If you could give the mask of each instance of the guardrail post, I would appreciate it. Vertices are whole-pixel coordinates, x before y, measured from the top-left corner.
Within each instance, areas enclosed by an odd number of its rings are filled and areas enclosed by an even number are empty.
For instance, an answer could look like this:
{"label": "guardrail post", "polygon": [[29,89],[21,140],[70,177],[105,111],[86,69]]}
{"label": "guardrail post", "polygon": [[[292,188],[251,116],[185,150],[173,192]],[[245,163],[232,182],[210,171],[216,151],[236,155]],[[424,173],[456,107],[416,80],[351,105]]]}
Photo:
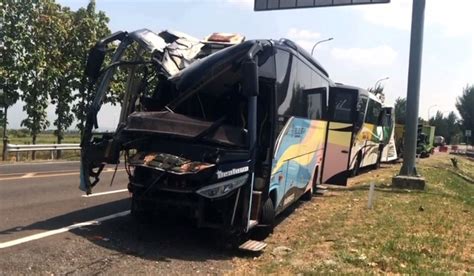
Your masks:
{"label": "guardrail post", "polygon": [[5,134],[3,138],[3,147],[2,160],[5,161],[7,160],[8,152],[8,139]]}

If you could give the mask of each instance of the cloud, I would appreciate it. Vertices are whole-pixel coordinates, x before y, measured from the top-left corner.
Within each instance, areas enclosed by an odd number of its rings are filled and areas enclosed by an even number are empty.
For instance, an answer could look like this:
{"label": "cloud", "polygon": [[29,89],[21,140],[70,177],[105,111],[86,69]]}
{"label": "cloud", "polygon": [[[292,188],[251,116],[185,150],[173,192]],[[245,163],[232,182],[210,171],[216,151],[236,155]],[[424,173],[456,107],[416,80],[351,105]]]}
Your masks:
{"label": "cloud", "polygon": [[[474,17],[471,15],[474,10],[474,0],[458,0],[454,1],[438,0],[426,0],[425,17],[425,37],[427,32],[435,32],[448,39],[457,37],[466,38],[471,42],[470,53],[466,53],[466,57],[469,61],[471,70],[474,71],[474,27]],[[355,7],[365,20],[373,24],[405,31],[409,31],[411,23],[412,0],[394,0],[389,4],[385,4],[366,6]]]}
{"label": "cloud", "polygon": [[398,55],[398,54],[392,47],[385,45],[380,46],[372,48],[335,48],[331,50],[331,55],[336,59],[341,60],[348,61],[352,63],[363,65],[376,66],[383,66],[392,65],[395,61]]}
{"label": "cloud", "polygon": [[317,32],[315,32],[308,30],[303,29],[291,28],[288,32],[288,37],[295,40],[309,40],[313,41],[320,38],[321,34]]}
{"label": "cloud", "polygon": [[226,0],[228,3],[233,4],[239,6],[243,8],[252,8],[253,10],[254,4],[254,0]]}
{"label": "cloud", "polygon": [[[431,27],[439,28],[444,36],[453,36],[474,35],[474,28],[471,27],[474,25],[474,20],[471,13],[474,9],[474,1],[470,0],[458,0],[454,1],[438,0],[427,0],[425,11],[425,25]],[[409,30],[411,25],[411,13],[413,0],[394,0],[389,4],[385,4],[355,7],[366,21],[374,24],[401,30]]]}
{"label": "cloud", "polygon": [[287,33],[287,38],[289,38],[308,51],[311,51],[312,48],[317,41],[321,38],[321,34],[310,30],[294,28],[290,28],[288,32]]}
{"label": "cloud", "polygon": [[359,11],[364,19],[369,22],[375,24],[402,30],[409,30],[411,21],[411,0],[394,0],[390,4],[366,5],[354,8]]}

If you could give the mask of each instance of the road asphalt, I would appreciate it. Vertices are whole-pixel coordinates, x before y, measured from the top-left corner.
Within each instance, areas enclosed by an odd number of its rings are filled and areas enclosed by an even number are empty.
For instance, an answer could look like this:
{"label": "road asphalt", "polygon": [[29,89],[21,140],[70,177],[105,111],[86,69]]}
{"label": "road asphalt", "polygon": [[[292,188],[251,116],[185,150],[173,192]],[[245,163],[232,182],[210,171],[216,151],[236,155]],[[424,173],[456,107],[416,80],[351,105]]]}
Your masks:
{"label": "road asphalt", "polygon": [[[212,232],[196,229],[191,222],[169,216],[155,216],[147,223],[140,223],[132,219],[128,213],[130,202],[130,195],[126,189],[128,177],[122,166],[119,166],[113,185],[110,184],[115,167],[109,167],[102,173],[100,182],[93,191],[95,196],[86,197],[79,189],[79,162],[44,162],[41,163],[0,164],[0,275],[27,274],[120,274],[221,274],[232,269],[231,260],[236,253],[223,248],[216,239]],[[94,220],[106,217],[99,222]]]}

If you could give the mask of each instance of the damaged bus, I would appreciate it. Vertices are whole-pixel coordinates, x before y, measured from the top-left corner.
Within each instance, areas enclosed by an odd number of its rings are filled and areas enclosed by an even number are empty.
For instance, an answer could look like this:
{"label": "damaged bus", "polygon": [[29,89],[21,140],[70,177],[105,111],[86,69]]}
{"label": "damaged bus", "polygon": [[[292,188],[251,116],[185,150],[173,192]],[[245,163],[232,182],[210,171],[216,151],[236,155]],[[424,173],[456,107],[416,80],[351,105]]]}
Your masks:
{"label": "damaged bus", "polygon": [[[95,97],[90,107],[81,144],[81,189],[89,193],[99,180],[99,176],[105,164],[118,164],[122,152],[129,179],[128,189],[132,195],[131,214],[137,217],[147,216],[154,211],[165,210],[179,211],[194,219],[198,226],[222,229],[225,233],[240,234],[257,227],[264,235],[271,232],[276,216],[299,198],[310,199],[317,184],[322,183],[345,185],[360,150],[355,150],[356,136],[366,140],[373,129],[365,121],[370,104],[368,92],[358,88],[333,83],[324,68],[305,51],[290,40],[254,40],[217,44],[192,41],[182,55],[173,55],[178,58],[187,57],[176,73],[166,69],[165,58],[169,43],[164,38],[145,29],[130,33],[117,33],[99,42],[90,52],[86,72],[95,88]],[[111,82],[119,67],[127,68],[127,79],[118,126],[114,133],[99,134],[93,131],[98,128],[97,115],[107,95]],[[113,51],[113,55],[109,64],[104,66],[105,53]],[[124,54],[132,46],[131,54]],[[363,154],[370,156],[372,151]]]}

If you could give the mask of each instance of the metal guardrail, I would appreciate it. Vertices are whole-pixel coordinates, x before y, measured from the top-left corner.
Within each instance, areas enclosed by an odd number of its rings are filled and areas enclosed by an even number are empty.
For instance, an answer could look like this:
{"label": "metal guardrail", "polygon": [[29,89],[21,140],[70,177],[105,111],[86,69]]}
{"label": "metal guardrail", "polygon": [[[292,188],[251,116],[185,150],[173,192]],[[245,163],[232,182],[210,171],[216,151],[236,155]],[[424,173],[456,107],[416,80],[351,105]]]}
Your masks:
{"label": "metal guardrail", "polygon": [[79,144],[28,144],[24,145],[14,144],[7,144],[6,150],[6,154],[12,153],[12,152],[16,153],[16,160],[19,161],[20,157],[19,153],[24,152],[48,151],[51,151],[51,159],[54,159],[54,152],[60,151],[71,150],[80,150],[81,148]]}

